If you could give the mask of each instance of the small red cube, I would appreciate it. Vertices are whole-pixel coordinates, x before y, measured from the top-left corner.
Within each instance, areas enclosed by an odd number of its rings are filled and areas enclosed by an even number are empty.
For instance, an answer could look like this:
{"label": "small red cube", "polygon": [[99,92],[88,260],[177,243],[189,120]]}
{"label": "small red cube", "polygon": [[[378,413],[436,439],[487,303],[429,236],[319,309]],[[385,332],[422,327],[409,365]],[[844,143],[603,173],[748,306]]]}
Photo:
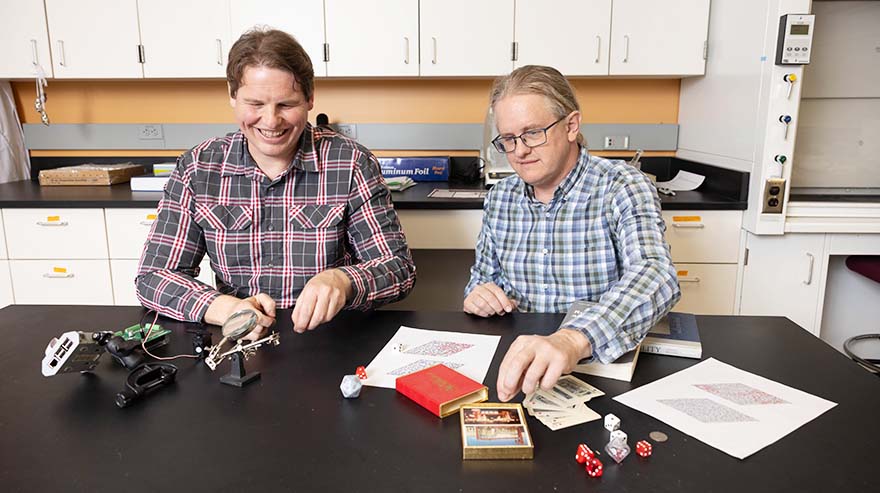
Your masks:
{"label": "small red cube", "polygon": [[359,379],[363,380],[367,379],[367,373],[364,366],[358,366],[356,370],[356,375],[357,375]]}
{"label": "small red cube", "polygon": [[581,464],[585,463],[589,460],[594,458],[594,452],[585,444],[579,444],[577,450],[575,457],[576,461]]}
{"label": "small red cube", "polygon": [[641,440],[636,443],[636,451],[639,456],[644,457],[649,457],[652,453],[652,445],[645,440]]}
{"label": "small red cube", "polygon": [[586,462],[586,471],[589,476],[594,477],[601,477],[603,473],[603,465],[599,460],[594,457]]}

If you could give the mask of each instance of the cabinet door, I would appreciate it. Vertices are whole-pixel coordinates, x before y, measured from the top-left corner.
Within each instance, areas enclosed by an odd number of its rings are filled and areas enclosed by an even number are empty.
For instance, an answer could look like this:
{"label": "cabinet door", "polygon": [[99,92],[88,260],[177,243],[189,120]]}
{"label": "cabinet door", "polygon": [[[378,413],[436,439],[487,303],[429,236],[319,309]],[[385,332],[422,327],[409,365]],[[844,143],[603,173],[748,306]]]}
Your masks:
{"label": "cabinet door", "polygon": [[138,55],[140,41],[136,0],[79,0],[75,2],[67,0],[46,0],[46,11],[50,36],[54,74],[55,78],[143,78],[143,71]]}
{"label": "cabinet door", "polygon": [[227,53],[229,49],[229,9],[228,0],[191,0],[182,2],[178,0],[138,0],[138,13],[145,61],[144,66],[144,76],[148,78],[225,77]]}
{"label": "cabinet door", "polygon": [[420,74],[424,76],[497,76],[511,72],[513,65],[512,58],[514,19],[514,0],[420,0]]}
{"label": "cabinet door", "polygon": [[[539,0],[516,0],[515,37],[517,45],[517,58],[513,66],[518,67],[532,64],[552,66],[567,76],[584,75],[607,75],[610,38],[611,0],[561,0],[550,2]],[[560,10],[566,14],[560,15]]]}
{"label": "cabinet door", "polygon": [[44,4],[42,0],[18,0],[4,2],[2,7],[3,15],[0,19],[0,44],[3,48],[3,53],[0,57],[0,79],[9,78],[31,78],[35,75],[37,66],[41,66],[47,77],[52,77],[52,68],[49,50],[49,40],[47,31]]}
{"label": "cabinet door", "polygon": [[256,26],[267,26],[284,31],[294,36],[307,52],[312,62],[316,76],[326,76],[326,64],[323,60],[324,30],[324,0],[300,0],[293,2],[286,0],[230,0],[230,21],[231,27],[230,46],[246,31]]}
{"label": "cabinet door", "polygon": [[157,213],[156,209],[105,209],[105,214],[109,252],[109,258],[114,259],[140,259],[148,233],[156,219]]}
{"label": "cabinet door", "polygon": [[824,234],[788,234],[780,236],[759,236],[748,234],[747,239],[747,261],[743,273],[740,315],[766,315],[785,316],[812,333],[818,334],[819,322],[816,316],[819,309],[822,273],[825,269]]}
{"label": "cabinet door", "polygon": [[326,38],[329,45],[329,61],[327,65],[327,76],[417,76],[419,72],[418,45],[419,27],[419,0],[325,0],[326,24]]}
{"label": "cabinet door", "polygon": [[0,260],[0,308],[13,304],[14,302],[9,266],[9,262],[6,260]]}
{"label": "cabinet door", "polygon": [[680,300],[672,310],[676,311],[708,315],[733,315],[735,303],[737,264],[698,264],[676,263],[675,266],[682,295]]}
{"label": "cabinet door", "polygon": [[702,210],[698,211],[663,211],[662,215],[666,226],[665,238],[670,246],[673,262],[704,263],[737,263],[739,251],[742,217],[742,211],[719,211]]}
{"label": "cabinet door", "polygon": [[108,260],[10,260],[12,282],[17,304],[66,304],[113,305],[113,295],[111,287],[111,280]]}
{"label": "cabinet door", "polygon": [[610,75],[664,75],[677,76],[700,75],[705,73],[704,47],[708,37],[709,5],[711,0],[660,0],[648,2],[641,0],[614,0],[611,27]]}
{"label": "cabinet door", "polygon": [[3,212],[5,227],[8,232],[8,251],[10,259],[104,259],[108,258],[107,241],[103,211],[99,209],[5,209]]}

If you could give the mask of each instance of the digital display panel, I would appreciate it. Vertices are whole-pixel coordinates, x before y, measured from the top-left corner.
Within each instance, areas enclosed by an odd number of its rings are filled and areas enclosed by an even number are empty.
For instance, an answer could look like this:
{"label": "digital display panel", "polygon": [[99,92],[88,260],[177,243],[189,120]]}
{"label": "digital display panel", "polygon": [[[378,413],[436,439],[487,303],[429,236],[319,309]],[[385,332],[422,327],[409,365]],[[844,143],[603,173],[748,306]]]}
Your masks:
{"label": "digital display panel", "polygon": [[805,35],[809,34],[809,24],[801,24],[799,25],[792,25],[790,31],[790,35]]}

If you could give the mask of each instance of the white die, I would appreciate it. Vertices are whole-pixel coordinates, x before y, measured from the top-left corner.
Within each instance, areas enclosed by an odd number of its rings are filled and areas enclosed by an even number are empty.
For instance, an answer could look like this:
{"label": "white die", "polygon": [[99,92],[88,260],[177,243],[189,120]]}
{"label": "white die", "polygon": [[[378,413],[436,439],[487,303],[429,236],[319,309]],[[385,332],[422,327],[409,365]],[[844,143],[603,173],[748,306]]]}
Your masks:
{"label": "white die", "polygon": [[609,442],[615,442],[619,441],[621,443],[625,444],[627,440],[627,436],[626,433],[619,429],[611,432]]}
{"label": "white die", "polygon": [[607,414],[604,419],[604,426],[609,432],[613,432],[620,428],[620,419],[613,414]]}

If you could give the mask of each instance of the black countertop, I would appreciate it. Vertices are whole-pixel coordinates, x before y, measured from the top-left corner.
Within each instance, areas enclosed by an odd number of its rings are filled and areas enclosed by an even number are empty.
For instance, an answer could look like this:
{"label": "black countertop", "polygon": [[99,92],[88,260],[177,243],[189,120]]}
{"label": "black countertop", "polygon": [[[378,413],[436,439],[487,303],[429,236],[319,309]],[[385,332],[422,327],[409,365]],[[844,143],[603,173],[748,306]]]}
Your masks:
{"label": "black countertop", "polygon": [[[533,460],[462,461],[459,415],[440,420],[394,390],[366,387],[358,399],[346,400],[340,395],[339,380],[373,358],[400,326],[499,335],[501,339],[484,381],[494,401],[498,365],[517,335],[555,331],[564,314],[522,314],[482,319],[459,312],[344,312],[333,321],[307,334],[292,333],[289,310],[278,311],[281,346],[260,349],[246,364],[248,372],[261,371],[263,378],[242,389],[220,384],[219,378],[230,370],[226,361],[215,372],[192,360],[177,360],[177,382],[124,410],[114,406],[114,395],[121,390],[126,372],[105,354],[93,375],[66,374],[44,379],[37,368],[49,338],[71,330],[115,330],[138,322],[144,312],[140,307],[14,306],[1,309],[0,387],[4,392],[0,415],[4,438],[0,442],[0,490],[5,491],[404,491],[530,492],[617,491],[685,492],[802,491],[853,492],[876,491],[876,411],[880,405],[880,381],[834,349],[782,317],[697,317],[705,359],[710,357],[837,403],[835,407],[745,460],[738,460],[612,398],[617,395],[696,364],[697,360],[642,354],[631,383],[580,375],[607,394],[588,403],[599,414],[613,413],[621,419],[631,447],[656,429],[667,434],[669,441],[655,444],[653,456],[642,460],[633,453],[619,466],[602,454],[605,470],[602,479],[589,478],[573,457],[579,442],[600,450],[609,438],[600,420],[553,432],[531,417],[527,419],[535,446]],[[163,356],[191,351],[189,325],[161,319],[162,326],[173,331],[169,345],[158,350]]]}

